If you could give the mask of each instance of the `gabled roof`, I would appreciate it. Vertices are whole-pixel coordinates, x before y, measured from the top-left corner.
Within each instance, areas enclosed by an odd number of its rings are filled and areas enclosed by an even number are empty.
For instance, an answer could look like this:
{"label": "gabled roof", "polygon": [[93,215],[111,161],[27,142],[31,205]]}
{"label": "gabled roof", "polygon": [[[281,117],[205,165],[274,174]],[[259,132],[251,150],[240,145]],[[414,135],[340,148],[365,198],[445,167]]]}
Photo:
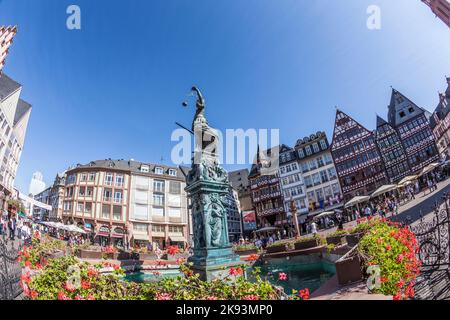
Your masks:
{"label": "gabled roof", "polygon": [[344,121],[348,123],[349,122],[353,122],[356,126],[370,134],[374,133],[373,132],[369,130],[362,125],[357,121],[342,111],[338,109],[336,111],[336,116],[334,128],[333,133],[333,139],[331,145],[331,150],[332,148],[333,150],[336,145],[336,141],[338,136],[339,136],[344,132],[339,132],[340,128],[340,122]]}
{"label": "gabled roof", "polygon": [[0,101],[3,101],[15,92],[21,88],[21,85],[17,82],[12,79],[5,74],[4,73],[0,75]]}
{"label": "gabled roof", "polygon": [[384,119],[377,115],[377,125],[376,123],[377,128],[381,127],[387,124],[388,125],[389,125]]}
{"label": "gabled roof", "polygon": [[[391,99],[390,103],[388,107],[388,120],[391,125],[395,127],[412,118],[416,116],[426,112],[424,109],[418,106],[408,98],[400,92],[393,88],[392,87]],[[400,113],[405,112],[405,116],[401,118]],[[408,111],[412,107],[413,112]]]}
{"label": "gabled roof", "polygon": [[21,99],[19,99],[15,114],[13,126],[15,126],[22,118],[25,115],[31,110],[32,106],[28,103]]}

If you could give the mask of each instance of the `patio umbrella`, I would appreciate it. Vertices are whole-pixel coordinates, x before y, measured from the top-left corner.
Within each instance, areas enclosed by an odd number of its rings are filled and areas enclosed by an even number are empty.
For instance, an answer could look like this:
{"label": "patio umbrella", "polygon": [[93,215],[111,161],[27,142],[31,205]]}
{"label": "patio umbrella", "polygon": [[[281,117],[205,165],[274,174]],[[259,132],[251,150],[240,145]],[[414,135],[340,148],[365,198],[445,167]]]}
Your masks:
{"label": "patio umbrella", "polygon": [[413,176],[408,176],[402,179],[398,184],[401,185],[406,185],[406,183],[413,183],[411,182],[415,180],[419,177],[415,175]]}
{"label": "patio umbrella", "polygon": [[277,231],[280,229],[276,227],[266,227],[255,231],[256,233],[265,232],[273,231]]}
{"label": "patio umbrella", "polygon": [[67,227],[67,231],[78,233],[80,233],[85,234],[86,232],[82,229],[74,225],[70,225],[68,226]]}
{"label": "patio umbrella", "polygon": [[371,198],[373,198],[391,191],[396,189],[398,187],[395,185],[384,185],[377,189],[371,196]]}
{"label": "patio umbrella", "polygon": [[324,212],[314,217],[315,218],[320,218],[335,214],[335,212],[333,211],[326,211],[328,212]]}
{"label": "patio umbrella", "polygon": [[420,175],[424,175],[432,171],[438,166],[440,165],[437,163],[433,163],[425,167],[422,171]]}
{"label": "patio umbrella", "polygon": [[346,203],[344,207],[347,208],[361,203],[366,202],[370,200],[370,197],[368,196],[356,196],[348,202]]}

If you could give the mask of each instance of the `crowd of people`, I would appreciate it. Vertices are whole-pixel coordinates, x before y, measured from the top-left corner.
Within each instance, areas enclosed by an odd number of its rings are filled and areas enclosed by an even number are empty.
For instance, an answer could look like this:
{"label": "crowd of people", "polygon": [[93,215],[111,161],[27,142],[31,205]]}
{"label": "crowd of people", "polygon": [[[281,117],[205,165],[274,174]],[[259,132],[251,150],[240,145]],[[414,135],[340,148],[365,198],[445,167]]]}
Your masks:
{"label": "crowd of people", "polygon": [[15,214],[4,212],[0,218],[0,236],[5,243],[7,240],[12,241],[19,240],[25,243],[31,242],[31,238],[35,227],[31,220],[24,218],[20,217]]}

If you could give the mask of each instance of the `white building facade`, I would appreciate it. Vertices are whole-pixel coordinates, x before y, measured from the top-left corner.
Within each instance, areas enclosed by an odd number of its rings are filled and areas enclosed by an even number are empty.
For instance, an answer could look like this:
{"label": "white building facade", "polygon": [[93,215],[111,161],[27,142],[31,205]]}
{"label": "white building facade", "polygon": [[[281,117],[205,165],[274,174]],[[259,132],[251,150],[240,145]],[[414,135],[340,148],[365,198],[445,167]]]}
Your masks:
{"label": "white building facade", "polygon": [[188,207],[187,195],[184,189],[186,188],[185,178],[180,168],[170,167],[159,165],[140,163],[136,163],[131,170],[130,196],[129,203],[130,210],[128,223],[131,236],[130,240],[133,245],[145,245],[149,243],[155,246],[162,248],[168,245],[185,245],[189,240],[189,230]]}
{"label": "white building facade", "polygon": [[331,210],[337,208],[342,207],[343,203],[343,196],[327,138],[325,132],[319,132],[298,141],[295,148],[298,156],[300,169],[302,173],[306,189],[309,212],[313,214],[326,210]]}
{"label": "white building facade", "polygon": [[287,214],[288,219],[292,219],[291,205],[291,201],[295,201],[298,211],[298,217],[299,221],[304,221],[305,217],[308,213],[308,202],[306,196],[306,190],[301,169],[298,163],[298,157],[294,149],[282,144],[280,148],[280,156],[279,165],[280,163],[279,174],[280,182],[284,200],[285,211]]}
{"label": "white building facade", "polygon": [[0,77],[0,191],[7,195],[11,195],[14,188],[14,182],[23,148],[29,119],[31,112],[31,105],[21,99],[20,98],[22,86],[5,74],[1,74]]}

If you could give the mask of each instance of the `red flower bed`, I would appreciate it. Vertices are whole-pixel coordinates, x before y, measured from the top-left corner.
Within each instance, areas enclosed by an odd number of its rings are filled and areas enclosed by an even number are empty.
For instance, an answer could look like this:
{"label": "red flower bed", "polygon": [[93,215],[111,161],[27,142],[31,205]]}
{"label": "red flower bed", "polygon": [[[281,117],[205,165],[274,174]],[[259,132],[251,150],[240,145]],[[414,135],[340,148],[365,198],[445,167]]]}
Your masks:
{"label": "red flower bed", "polygon": [[361,240],[359,245],[362,256],[365,258],[367,266],[378,266],[380,271],[380,284],[372,291],[393,296],[395,300],[406,299],[414,297],[414,282],[420,272],[421,263],[418,259],[416,255],[419,249],[415,235],[406,227],[402,227],[397,223],[395,223],[382,219],[377,221],[372,220],[370,229]]}

